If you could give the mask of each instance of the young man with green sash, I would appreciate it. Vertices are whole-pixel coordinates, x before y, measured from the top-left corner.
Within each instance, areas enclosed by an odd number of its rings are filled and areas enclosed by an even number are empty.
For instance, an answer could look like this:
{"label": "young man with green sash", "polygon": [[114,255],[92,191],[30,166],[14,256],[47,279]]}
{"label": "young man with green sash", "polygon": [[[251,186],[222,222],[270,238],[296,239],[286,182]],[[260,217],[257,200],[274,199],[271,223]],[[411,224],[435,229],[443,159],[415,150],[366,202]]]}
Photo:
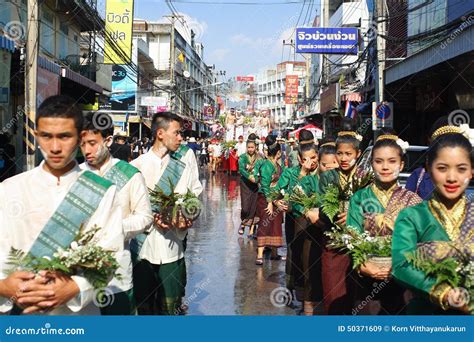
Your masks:
{"label": "young man with green sash", "polygon": [[8,263],[8,254],[12,248],[26,252],[35,257],[51,257],[61,249],[67,249],[80,231],[84,232],[99,227],[95,235],[96,243],[105,249],[115,251],[116,260],[123,250],[123,236],[121,212],[116,196],[116,187],[110,182],[88,171],[81,171],[75,159],[80,142],[80,133],[83,123],[83,115],[81,109],[72,98],[65,96],[54,96],[45,100],[37,111],[35,135],[44,159],[38,167],[8,179],[0,184],[0,227],[2,239],[0,241],[0,311],[4,312],[29,314],[47,313],[57,315],[72,315],[99,314],[99,308],[94,304],[97,292],[89,281],[81,274],[69,276],[59,272],[50,272],[42,271],[37,274],[23,271],[14,271]]}
{"label": "young man with green sash", "polygon": [[[138,313],[144,315],[173,315],[180,314],[181,299],[184,295],[186,280],[186,273],[184,259],[184,249],[183,242],[187,234],[187,228],[192,227],[192,221],[186,220],[185,224],[178,227],[165,223],[160,212],[156,212],[154,219],[154,229],[150,230],[148,234],[142,234],[132,241],[131,248],[137,262],[133,269],[134,289]],[[148,153],[141,155],[131,163],[140,170],[144,177],[147,187],[153,189],[160,189],[167,194],[175,193],[184,194],[190,191],[197,196],[202,192],[202,186],[191,165],[181,160],[182,156],[174,153],[179,149],[182,139],[181,132],[181,119],[173,113],[165,112],[154,115],[152,122],[152,128],[153,146]]]}
{"label": "young man with green sash", "polygon": [[104,303],[111,303],[101,308],[101,314],[106,315],[129,315],[135,312],[133,291],[132,270],[132,265],[129,242],[134,237],[151,227],[153,219],[147,188],[143,177],[137,168],[122,160],[112,157],[108,148],[112,141],[114,128],[112,119],[107,113],[87,113],[81,137],[81,149],[86,161],[80,165],[81,169],[88,170],[106,179],[116,185],[120,204],[122,209],[123,227],[125,238],[123,252],[119,260],[120,266],[118,272],[121,276],[120,280],[115,278],[109,283],[107,295],[111,298],[104,299]]}

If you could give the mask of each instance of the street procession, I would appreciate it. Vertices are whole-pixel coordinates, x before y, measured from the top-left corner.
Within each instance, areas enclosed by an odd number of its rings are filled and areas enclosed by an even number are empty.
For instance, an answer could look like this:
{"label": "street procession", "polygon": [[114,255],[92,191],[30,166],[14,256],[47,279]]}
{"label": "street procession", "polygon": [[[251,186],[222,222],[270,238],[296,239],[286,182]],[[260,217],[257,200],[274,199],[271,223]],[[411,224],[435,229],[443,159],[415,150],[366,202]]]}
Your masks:
{"label": "street procession", "polygon": [[[247,316],[249,321],[188,321],[190,326],[204,324],[195,337],[217,339],[210,330],[223,331],[244,322],[254,331],[273,325],[262,340],[281,338],[306,338],[311,322],[284,321],[287,316],[312,316],[315,324],[331,331],[334,341],[359,331],[373,334],[352,336],[399,336],[395,324],[410,326],[406,336],[467,337],[463,317],[474,315],[474,44],[474,3],[470,1],[330,1],[326,0],[218,1],[85,0],[67,1],[0,1],[0,127],[0,316],[12,320],[22,317],[115,316],[104,322],[114,341],[128,340],[127,317],[155,316],[142,333],[151,333],[152,326],[182,334],[180,341],[194,339],[191,330],[179,332],[179,321],[161,321],[158,316]],[[3,335],[19,334],[20,321],[6,321]],[[279,316],[279,321],[255,321],[252,316]],[[50,336],[52,319],[40,324]],[[332,316],[346,317],[352,321],[324,321]],[[96,329],[90,340],[103,340]],[[244,327],[234,338],[246,337]],[[371,316],[374,320],[365,322],[360,316]],[[379,316],[397,316],[390,322]]]}

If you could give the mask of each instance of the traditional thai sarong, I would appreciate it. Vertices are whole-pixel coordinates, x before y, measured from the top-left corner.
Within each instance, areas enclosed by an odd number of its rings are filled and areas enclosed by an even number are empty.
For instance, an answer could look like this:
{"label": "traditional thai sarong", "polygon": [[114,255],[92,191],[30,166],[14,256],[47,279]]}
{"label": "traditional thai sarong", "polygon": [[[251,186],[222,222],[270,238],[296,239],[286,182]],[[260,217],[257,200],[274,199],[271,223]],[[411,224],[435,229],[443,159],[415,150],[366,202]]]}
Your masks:
{"label": "traditional thai sarong", "polygon": [[[421,202],[421,198],[414,193],[401,187],[396,184],[389,189],[385,190],[374,184],[369,187],[363,189],[356,192],[350,201],[347,221],[347,225],[356,229],[361,233],[365,231],[369,232],[371,236],[379,236],[392,235],[395,220],[402,209],[415,205]],[[366,276],[361,276],[361,280],[357,282],[357,300],[364,302],[375,302],[381,308],[376,312],[355,310],[360,314],[387,314],[394,315],[403,313],[406,303],[404,298],[406,298],[405,289],[397,284],[394,280],[378,281]],[[378,289],[374,294],[374,287]],[[368,306],[363,309],[370,309]]]}
{"label": "traditional thai sarong", "polygon": [[[320,242],[314,245],[315,239],[308,232],[308,228],[312,227],[304,217],[304,209],[300,204],[290,203],[289,214],[286,215],[285,226],[285,232],[287,247],[286,274],[287,276],[287,288],[296,290],[298,300],[314,301],[321,300],[321,295],[312,295],[312,288],[321,288],[320,281],[321,276],[320,269]],[[297,185],[309,196],[318,191],[318,177],[309,175],[300,178],[301,166],[294,167],[285,169],[273,191],[279,191],[284,190],[285,193],[291,194]],[[301,298],[299,294],[304,294]],[[312,300],[316,297],[320,298]]]}
{"label": "traditional thai sarong", "polygon": [[413,253],[418,249],[422,249],[427,255],[439,260],[449,257],[454,257],[459,251],[453,250],[448,246],[459,246],[464,253],[471,253],[474,242],[473,226],[474,222],[474,204],[463,198],[453,207],[453,211],[449,212],[442,208],[442,204],[435,198],[425,201],[418,205],[402,210],[395,223],[392,246],[393,276],[405,287],[414,290],[414,297],[407,306],[407,314],[438,314],[443,315],[452,314],[457,315],[463,312],[451,309],[443,310],[439,305],[436,294],[436,279],[427,275],[406,260],[406,256]]}
{"label": "traditional thai sarong", "polygon": [[285,239],[287,246],[287,256],[285,268],[286,278],[286,286],[289,290],[293,290],[297,288],[303,288],[304,285],[302,281],[302,267],[295,267],[296,260],[294,260],[295,257],[293,253],[293,249],[295,244],[295,218],[291,214],[287,213],[285,215]]}
{"label": "traditional thai sarong", "polygon": [[274,165],[270,160],[264,160],[260,166],[259,174],[260,176],[260,185],[257,203],[257,214],[259,218],[259,225],[257,233],[257,241],[258,247],[281,247],[283,243],[282,225],[283,221],[283,212],[274,208],[272,216],[265,211],[270,200],[268,200],[271,186],[276,184],[282,172],[281,168],[278,164]]}
{"label": "traditional thai sarong", "polygon": [[[131,243],[132,258],[134,262],[133,276],[136,302],[139,315],[148,315],[152,314],[163,315],[176,315],[180,314],[179,310],[181,303],[181,298],[185,295],[186,277],[186,269],[184,257],[174,262],[162,264],[151,264],[148,260],[139,258],[141,248],[148,235],[139,234]],[[179,159],[180,155],[175,153],[171,157],[165,170],[155,186],[166,194],[170,194],[175,188],[182,176],[185,166],[184,162]],[[160,212],[161,208],[157,207],[152,207],[154,212]]]}
{"label": "traditional thai sarong", "polygon": [[300,284],[303,290],[303,296],[302,300],[306,301],[315,302],[322,301],[323,296],[322,289],[321,263],[322,247],[322,228],[309,223],[304,217],[300,217],[295,220],[295,236],[293,242],[292,251],[293,255],[292,259],[293,265],[292,270],[292,274],[295,278],[295,283],[297,290]]}
{"label": "traditional thai sarong", "polygon": [[[184,258],[174,262],[165,264],[158,265],[152,264],[146,260],[143,260],[134,267],[133,272],[134,279],[142,279],[134,285],[134,292],[139,315],[182,315],[181,306],[182,298],[184,294],[182,289],[185,287],[186,279],[186,272]],[[150,300],[150,298],[155,298],[155,300]]]}
{"label": "traditional thai sarong", "polygon": [[259,223],[257,233],[257,243],[258,247],[279,247],[283,246],[283,234],[282,230],[283,218],[283,213],[274,209],[273,214],[269,216],[265,210],[268,203],[265,197],[262,193],[258,193],[257,212],[259,219]]}
{"label": "traditional thai sarong", "polygon": [[242,225],[249,226],[257,224],[259,220],[257,213],[258,184],[250,181],[249,178],[253,173],[257,160],[261,160],[257,154],[251,157],[246,153],[241,155],[238,161],[239,168],[239,172],[241,175],[240,184],[241,206],[241,217]]}
{"label": "traditional thai sarong", "polygon": [[259,222],[259,218],[257,215],[258,186],[257,184],[245,180],[241,177],[240,184],[241,206],[241,217],[242,225],[249,226],[257,224]]}
{"label": "traditional thai sarong", "polygon": [[[322,264],[322,275],[323,297],[324,308],[325,314],[336,315],[348,315],[352,313],[352,307],[354,303],[355,295],[355,286],[358,276],[354,270],[352,270],[350,257],[344,253],[332,250],[326,247],[327,243],[327,236],[323,238]],[[355,169],[347,176],[337,169],[324,172],[320,175],[320,193],[323,197],[328,186],[332,184],[343,187],[349,186],[352,181],[354,174],[362,175],[364,171]],[[332,226],[331,222],[324,214],[320,214],[320,218],[325,222],[325,226],[324,230],[329,230]],[[341,201],[340,206],[341,209],[347,211],[350,197],[345,200]]]}

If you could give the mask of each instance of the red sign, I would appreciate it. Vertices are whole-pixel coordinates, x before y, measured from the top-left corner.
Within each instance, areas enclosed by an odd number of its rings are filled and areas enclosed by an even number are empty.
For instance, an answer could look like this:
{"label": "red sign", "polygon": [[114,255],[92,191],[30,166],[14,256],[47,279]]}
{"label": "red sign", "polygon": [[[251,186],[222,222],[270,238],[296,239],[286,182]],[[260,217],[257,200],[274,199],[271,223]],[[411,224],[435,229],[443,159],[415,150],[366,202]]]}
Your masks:
{"label": "red sign", "polygon": [[237,81],[242,82],[254,82],[254,76],[237,76]]}
{"label": "red sign", "polygon": [[203,109],[203,113],[205,120],[209,120],[213,118],[214,117],[215,109],[213,106],[204,106]]}
{"label": "red sign", "polygon": [[298,76],[296,75],[288,75],[286,76],[286,80],[285,87],[286,85],[285,98],[285,104],[296,104],[298,101],[298,87],[299,83]]}

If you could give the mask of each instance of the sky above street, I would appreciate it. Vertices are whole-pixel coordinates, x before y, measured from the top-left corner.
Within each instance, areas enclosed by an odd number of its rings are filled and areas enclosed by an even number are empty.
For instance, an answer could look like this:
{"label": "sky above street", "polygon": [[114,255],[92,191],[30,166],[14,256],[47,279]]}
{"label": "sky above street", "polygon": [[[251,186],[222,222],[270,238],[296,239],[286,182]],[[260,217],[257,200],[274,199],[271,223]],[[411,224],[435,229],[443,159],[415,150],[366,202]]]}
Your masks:
{"label": "sky above street", "polygon": [[[180,2],[172,2],[177,11],[187,17],[188,26],[196,32],[196,40],[204,43],[204,60],[209,65],[216,64],[216,70],[225,70],[227,78],[239,75],[254,75],[266,67],[273,67],[280,62],[293,59],[293,52],[290,46],[283,47],[282,40],[295,39],[294,28],[302,11],[299,26],[306,22],[312,21],[319,10],[319,1],[306,1],[303,9],[303,1],[293,0],[280,0],[256,1],[249,0],[233,1],[227,0],[221,1],[203,0],[198,3],[191,3],[199,0],[191,0]],[[135,0],[135,18],[150,20],[158,20],[164,15],[169,15],[171,11],[164,0]],[[237,2],[268,3],[265,5],[223,5],[222,2]],[[284,2],[298,2],[289,4],[280,4]],[[204,4],[211,1],[219,4]]]}

